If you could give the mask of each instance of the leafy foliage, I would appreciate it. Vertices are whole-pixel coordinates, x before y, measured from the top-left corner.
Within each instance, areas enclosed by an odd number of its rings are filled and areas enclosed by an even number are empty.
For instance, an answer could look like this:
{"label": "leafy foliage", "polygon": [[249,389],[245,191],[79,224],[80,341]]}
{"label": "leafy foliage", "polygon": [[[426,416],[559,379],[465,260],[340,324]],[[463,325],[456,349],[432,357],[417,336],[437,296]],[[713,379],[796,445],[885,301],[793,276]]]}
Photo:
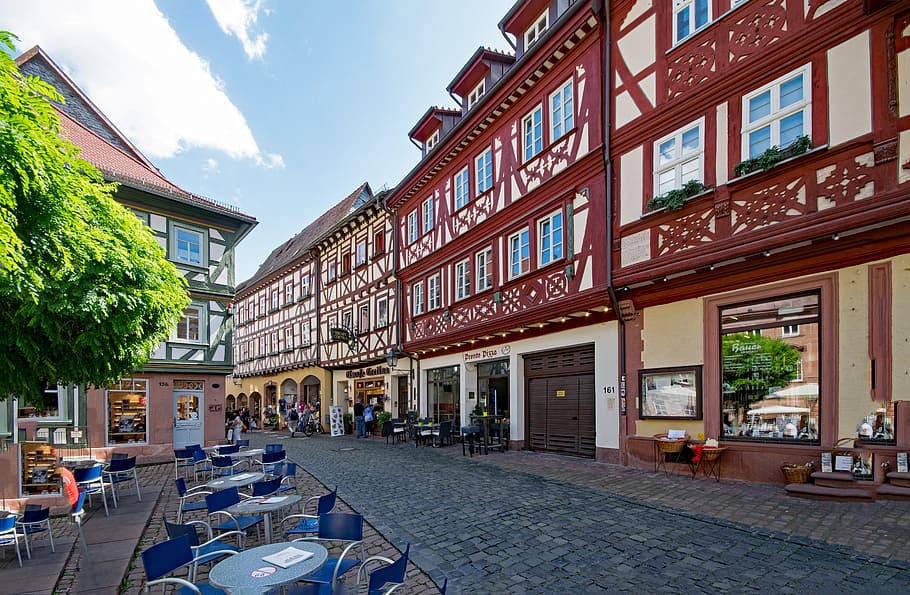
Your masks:
{"label": "leafy foliage", "polygon": [[[116,186],[105,182],[99,170],[79,157],[79,149],[60,136],[60,122],[50,101],[62,102],[62,98],[49,84],[20,72],[9,54],[0,50],[0,328],[0,398],[11,393],[33,402],[43,383],[70,383],[104,385],[141,367],[155,347],[168,336],[189,301],[184,280],[151,233],[129,210],[112,199]],[[12,53],[14,35],[0,30],[0,42]]]}
{"label": "leafy foliage", "polygon": [[753,391],[758,399],[768,394],[769,389],[787,385],[796,375],[797,364],[800,358],[798,350],[794,347],[782,340],[759,335],[753,335],[742,333],[723,335],[722,342],[723,366],[723,381],[725,389]]}
{"label": "leafy foliage", "polygon": [[686,200],[691,197],[703,192],[708,189],[700,180],[690,180],[684,184],[681,188],[671,190],[661,195],[651,198],[646,205],[649,210],[655,210],[661,208],[665,208],[669,211],[673,211],[681,209]]}
{"label": "leafy foliage", "polygon": [[734,166],[734,174],[737,176],[742,176],[755,171],[771,169],[784,159],[805,153],[811,148],[811,140],[809,136],[803,135],[798,138],[790,145],[786,148],[782,150],[775,145],[769,148],[757,157],[745,160],[739,163]]}

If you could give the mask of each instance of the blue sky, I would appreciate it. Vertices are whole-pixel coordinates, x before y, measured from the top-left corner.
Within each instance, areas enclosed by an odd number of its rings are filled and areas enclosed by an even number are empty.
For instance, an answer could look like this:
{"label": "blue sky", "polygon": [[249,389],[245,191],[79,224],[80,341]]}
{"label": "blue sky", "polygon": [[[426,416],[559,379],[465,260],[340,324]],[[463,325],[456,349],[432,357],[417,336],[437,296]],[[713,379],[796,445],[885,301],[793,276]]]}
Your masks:
{"label": "blue sky", "polygon": [[514,0],[356,0],[352,2],[285,0],[0,0],[0,27],[20,36],[20,52],[39,44],[134,143],[175,183],[194,193],[234,205],[259,219],[259,225],[238,248],[237,282],[250,277],[268,253],[367,180],[375,191],[383,186],[394,187],[418,162],[420,153],[406,135],[430,105],[456,106],[444,89],[479,45],[512,51],[496,26]]}

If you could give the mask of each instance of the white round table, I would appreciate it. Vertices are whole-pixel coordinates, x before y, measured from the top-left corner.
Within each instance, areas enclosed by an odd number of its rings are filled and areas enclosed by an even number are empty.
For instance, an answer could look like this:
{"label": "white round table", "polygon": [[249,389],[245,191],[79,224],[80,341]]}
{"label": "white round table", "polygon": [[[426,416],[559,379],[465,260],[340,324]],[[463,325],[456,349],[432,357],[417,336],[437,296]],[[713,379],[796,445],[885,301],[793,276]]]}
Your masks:
{"label": "white round table", "polygon": [[[325,563],[328,557],[328,552],[323,546],[310,542],[281,542],[248,549],[235,555],[228,556],[211,568],[208,578],[211,585],[239,593],[263,593],[273,587],[299,580],[319,570]],[[294,563],[285,568],[263,560],[263,558],[277,553],[289,547],[293,547],[304,552],[312,554],[309,558]]]}

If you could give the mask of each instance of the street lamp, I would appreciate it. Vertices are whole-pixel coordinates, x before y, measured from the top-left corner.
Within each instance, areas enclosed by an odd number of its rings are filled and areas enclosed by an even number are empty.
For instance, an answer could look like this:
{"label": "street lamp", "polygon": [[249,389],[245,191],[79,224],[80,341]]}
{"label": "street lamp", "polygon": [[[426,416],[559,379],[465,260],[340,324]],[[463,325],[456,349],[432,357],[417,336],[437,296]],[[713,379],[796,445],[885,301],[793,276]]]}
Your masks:
{"label": "street lamp", "polygon": [[385,358],[388,364],[391,369],[395,369],[402,353],[393,347],[389,349],[388,353],[386,354]]}

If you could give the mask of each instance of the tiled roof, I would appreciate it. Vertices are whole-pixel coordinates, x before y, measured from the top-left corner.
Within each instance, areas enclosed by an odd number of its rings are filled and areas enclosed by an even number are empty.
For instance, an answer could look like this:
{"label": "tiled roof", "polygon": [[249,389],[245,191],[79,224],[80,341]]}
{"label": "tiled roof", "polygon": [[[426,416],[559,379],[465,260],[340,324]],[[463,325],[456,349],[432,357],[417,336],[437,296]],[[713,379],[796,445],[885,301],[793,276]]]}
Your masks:
{"label": "tiled roof", "polygon": [[308,250],[312,248],[352,213],[368,201],[374,197],[368,183],[364,182],[348,196],[328,210],[294,236],[274,249],[270,255],[265,259],[251,278],[237,285],[238,296],[245,290],[253,286],[258,282],[283,269],[292,262],[304,256]]}

